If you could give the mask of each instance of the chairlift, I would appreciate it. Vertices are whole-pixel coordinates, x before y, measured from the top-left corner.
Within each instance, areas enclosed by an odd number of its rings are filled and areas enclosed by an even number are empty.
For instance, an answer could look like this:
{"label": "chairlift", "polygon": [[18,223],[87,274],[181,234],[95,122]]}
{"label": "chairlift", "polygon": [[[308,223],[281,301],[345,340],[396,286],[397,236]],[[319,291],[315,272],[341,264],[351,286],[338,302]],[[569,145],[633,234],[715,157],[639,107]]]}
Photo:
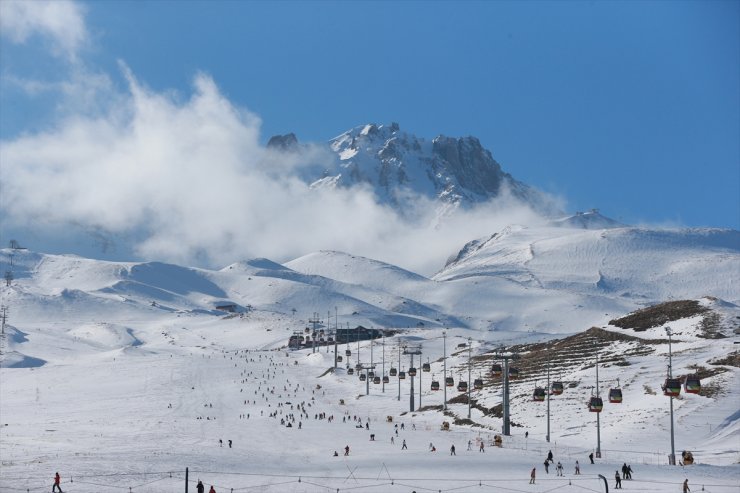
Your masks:
{"label": "chairlift", "polygon": [[431,390],[433,391],[437,391],[440,389],[440,385],[439,381],[435,381],[433,380],[431,384]]}
{"label": "chairlift", "polygon": [[417,372],[417,369],[414,367],[410,367],[408,371],[408,375],[412,377],[416,376]]}
{"label": "chairlift", "polygon": [[612,403],[622,403],[623,397],[621,388],[613,388],[609,390],[609,402]]}
{"label": "chairlift", "polygon": [[478,378],[474,380],[474,389],[477,390],[481,390],[483,387],[483,380],[480,378]]}
{"label": "chairlift", "polygon": [[560,381],[553,381],[551,385],[551,393],[554,395],[561,395],[564,391],[564,386],[562,382]]}
{"label": "chairlift", "polygon": [[453,377],[446,377],[445,382],[446,386],[449,387],[453,387],[454,385],[454,381]]}
{"label": "chairlift", "polygon": [[680,395],[681,387],[681,383],[680,379],[674,378],[667,378],[662,388],[665,396],[675,397]]}
{"label": "chairlift", "polygon": [[609,402],[612,403],[621,403],[623,399],[622,392],[619,384],[619,380],[617,381],[617,385],[615,388],[611,388],[608,395],[609,397]]}
{"label": "chairlift", "polygon": [[701,383],[698,375],[694,374],[695,375],[687,375],[685,381],[684,386],[686,393],[698,394],[701,389]]}
{"label": "chairlift", "polygon": [[589,401],[588,407],[590,412],[594,412],[599,413],[602,411],[603,407],[603,402],[602,398],[598,397],[592,396]]}
{"label": "chairlift", "polygon": [[491,372],[494,378],[495,377],[500,377],[502,374],[503,370],[501,365],[499,364],[493,364],[492,367]]}
{"label": "chairlift", "polygon": [[545,400],[546,396],[546,391],[544,388],[540,387],[536,387],[534,390],[533,395],[533,400],[537,402],[541,402]]}
{"label": "chairlift", "polygon": [[390,376],[397,376],[397,369],[392,367],[391,369],[390,367]]}

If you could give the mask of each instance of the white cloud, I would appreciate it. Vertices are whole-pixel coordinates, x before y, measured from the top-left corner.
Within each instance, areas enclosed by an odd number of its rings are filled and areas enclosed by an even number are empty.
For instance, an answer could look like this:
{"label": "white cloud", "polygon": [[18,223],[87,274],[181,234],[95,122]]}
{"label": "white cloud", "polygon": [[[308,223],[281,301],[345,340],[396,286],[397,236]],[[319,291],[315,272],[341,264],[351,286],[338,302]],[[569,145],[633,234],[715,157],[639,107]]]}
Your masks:
{"label": "white cloud", "polygon": [[[283,261],[320,249],[335,249],[388,261],[428,274],[441,267],[445,259],[469,240],[491,233],[512,222],[530,222],[538,219],[533,212],[508,198],[467,211],[458,211],[439,223],[433,203],[420,197],[416,201],[417,212],[404,218],[388,207],[378,203],[370,189],[311,189],[300,177],[310,165],[328,157],[318,148],[309,146],[303,154],[280,154],[260,146],[260,118],[226,100],[210,77],[201,73],[195,77],[193,93],[187,100],[170,93],[155,93],[144,86],[124,67],[130,89],[124,94],[111,94],[105,113],[81,113],[66,117],[52,130],[0,143],[1,178],[0,213],[15,230],[25,224],[35,225],[35,235],[58,235],[60,224],[95,233],[99,238],[102,231],[127,244],[140,258],[214,266],[257,256]],[[37,237],[36,244],[44,244],[43,238]]]}
{"label": "white cloud", "polygon": [[83,7],[79,4],[68,0],[3,0],[0,4],[0,33],[15,43],[22,44],[35,35],[39,35],[51,42],[52,52],[57,56],[62,56],[72,61],[76,60],[80,48],[88,41],[88,32],[85,24]]}

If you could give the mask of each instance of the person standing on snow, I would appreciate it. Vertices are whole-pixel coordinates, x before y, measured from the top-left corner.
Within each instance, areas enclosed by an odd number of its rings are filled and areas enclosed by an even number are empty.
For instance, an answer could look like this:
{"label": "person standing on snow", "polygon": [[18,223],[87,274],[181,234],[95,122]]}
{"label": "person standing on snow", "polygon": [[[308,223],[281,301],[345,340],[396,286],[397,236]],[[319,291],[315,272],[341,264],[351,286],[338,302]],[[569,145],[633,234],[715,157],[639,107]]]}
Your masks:
{"label": "person standing on snow", "polygon": [[202,481],[198,480],[198,482],[196,488],[197,493],[205,493],[205,489],[203,484]]}
{"label": "person standing on snow", "polygon": [[61,479],[61,478],[58,472],[55,473],[53,488],[52,486],[52,492],[54,492],[58,490],[59,493],[63,493],[60,485]]}
{"label": "person standing on snow", "polygon": [[216,493],[215,489],[214,488],[212,484],[208,493]]}
{"label": "person standing on snow", "polygon": [[685,480],[682,486],[682,492],[685,493],[690,493],[691,490],[690,489],[688,483],[688,479],[685,479]]}
{"label": "person standing on snow", "polygon": [[530,475],[530,480],[529,484],[535,484],[536,470],[536,468],[533,468]]}

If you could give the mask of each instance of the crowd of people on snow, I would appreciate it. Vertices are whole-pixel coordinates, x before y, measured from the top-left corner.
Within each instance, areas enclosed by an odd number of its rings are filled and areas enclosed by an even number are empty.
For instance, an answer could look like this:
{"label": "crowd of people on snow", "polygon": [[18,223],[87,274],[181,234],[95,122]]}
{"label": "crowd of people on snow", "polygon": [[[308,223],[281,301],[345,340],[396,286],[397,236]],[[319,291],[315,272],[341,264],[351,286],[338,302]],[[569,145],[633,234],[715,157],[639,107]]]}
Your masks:
{"label": "crowd of people on snow", "polygon": [[[238,419],[250,420],[259,407],[259,417],[265,417],[265,404],[268,408],[267,419],[279,420],[281,426],[301,430],[305,421],[324,422],[328,424],[335,422],[335,415],[317,409],[316,391],[321,390],[321,397],[326,396],[320,385],[311,390],[310,397],[304,385],[297,383],[291,383],[289,378],[284,377],[286,362],[275,362],[276,351],[263,355],[261,351],[242,350],[235,353],[247,365],[233,382],[240,386],[239,394],[243,394],[256,384],[252,398],[240,399],[240,404],[251,411],[238,413]],[[369,431],[371,420],[369,416],[364,419],[357,415],[352,415],[346,410],[341,422],[351,424],[356,428]],[[632,480],[632,467],[625,462],[620,470],[615,471],[615,489],[621,489],[622,480]],[[196,420],[215,421],[217,416],[209,412],[214,409],[213,403],[207,402],[202,405],[209,413],[196,416]],[[406,432],[405,423],[395,424],[389,442],[394,445],[400,431]],[[544,462],[545,473],[549,475],[549,466],[554,463],[554,456],[550,449]],[[52,492],[62,492],[60,474],[56,472]],[[555,466],[556,476],[564,476],[564,466],[559,460]],[[220,448],[226,443],[230,450],[233,446],[232,439],[223,440],[219,437],[218,442]],[[204,484],[198,479],[196,493],[206,493]],[[536,466],[530,472],[530,484],[536,484]],[[477,439],[479,453],[485,452],[484,439]],[[259,375],[253,370],[248,370],[249,364],[258,364],[261,368]],[[580,475],[581,471],[579,461],[575,460],[574,475]],[[409,450],[405,436],[401,441],[401,450]],[[344,449],[344,457],[350,456],[350,444],[345,444]],[[450,456],[457,456],[455,444],[450,444]],[[682,486],[683,493],[690,493],[687,479]],[[436,452],[437,448],[431,441],[428,448],[429,452]],[[473,440],[467,440],[467,450],[472,451]],[[594,454],[590,453],[588,457],[591,464],[594,464]],[[370,441],[375,441],[376,433],[370,433]],[[215,487],[211,485],[208,493],[216,493]],[[335,450],[332,455],[339,458],[339,453]],[[416,425],[412,423],[411,430],[416,431]],[[168,409],[172,409],[172,404],[168,404]],[[296,359],[292,365],[299,364]],[[238,363],[234,363],[235,368],[239,367]],[[530,436],[527,430],[525,438]],[[228,356],[233,360],[234,356]]]}

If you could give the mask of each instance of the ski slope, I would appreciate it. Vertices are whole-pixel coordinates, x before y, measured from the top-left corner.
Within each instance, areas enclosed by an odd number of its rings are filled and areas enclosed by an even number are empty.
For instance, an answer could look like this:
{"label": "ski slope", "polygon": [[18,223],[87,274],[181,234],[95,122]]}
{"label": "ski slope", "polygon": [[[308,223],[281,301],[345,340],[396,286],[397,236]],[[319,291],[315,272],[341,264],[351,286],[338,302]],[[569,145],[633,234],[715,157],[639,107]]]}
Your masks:
{"label": "ski slope", "polygon": [[[736,353],[738,257],[735,232],[699,231],[666,234],[625,228],[598,230],[511,228],[491,238],[470,244],[432,280],[378,261],[339,252],[315,252],[281,265],[267,259],[240,261],[215,271],[161,263],[111,262],[26,251],[0,250],[0,265],[15,274],[11,285],[2,287],[2,304],[9,307],[6,331],[0,340],[0,492],[50,489],[54,471],[61,472],[64,492],[182,492],[188,467],[191,492],[199,478],[218,492],[233,491],[603,491],[602,474],[613,488],[614,472],[627,462],[636,471],[624,490],[674,492],[686,478],[694,491],[737,492],[740,488],[740,431],[737,390],[738,366],[714,363]],[[673,320],[673,371],[683,376],[699,366],[713,373],[702,380],[708,395],[684,395],[674,400],[676,453],[691,449],[698,463],[693,466],[667,466],[670,443],[669,400],[659,391],[666,372],[668,345],[661,325],[642,332],[609,325],[609,321],[646,305],[677,298],[695,299],[713,315],[729,338],[704,339],[702,315]],[[333,348],[286,351],[288,336],[305,328],[316,312],[323,326],[391,328],[386,339],[338,346],[342,361],[335,372]],[[487,411],[501,403],[501,382],[490,376],[491,353],[500,344],[521,349],[523,374],[511,387],[512,432],[498,449],[492,445],[503,419]],[[347,373],[346,366],[372,362],[378,372],[410,368],[409,356],[399,355],[402,347],[419,345],[432,370],[415,378],[414,412],[410,412],[410,378],[369,386]],[[619,383],[625,395],[621,405],[606,403],[599,422],[602,457],[589,465],[587,455],[596,449],[595,417],[584,406],[595,386],[595,356],[599,354],[601,393]],[[453,386],[447,389],[448,410],[443,412],[444,391],[430,391],[430,380],[443,378],[442,354],[453,380],[468,379],[468,355],[472,356],[470,379],[483,378],[484,389],[472,391],[471,421],[465,399]],[[546,404],[532,402],[532,389],[547,382],[542,354],[552,354],[553,377],[575,385],[550,401],[550,438],[547,443]],[[597,344],[558,350],[568,337],[587,336],[592,325],[615,337]],[[564,477],[544,473],[543,461],[549,449],[565,467]],[[536,485],[528,484],[531,468],[537,467]],[[449,432],[440,430],[442,420],[453,423]],[[216,308],[231,303],[233,314]],[[577,459],[583,474],[572,474]],[[291,427],[280,423],[292,414]]]}

